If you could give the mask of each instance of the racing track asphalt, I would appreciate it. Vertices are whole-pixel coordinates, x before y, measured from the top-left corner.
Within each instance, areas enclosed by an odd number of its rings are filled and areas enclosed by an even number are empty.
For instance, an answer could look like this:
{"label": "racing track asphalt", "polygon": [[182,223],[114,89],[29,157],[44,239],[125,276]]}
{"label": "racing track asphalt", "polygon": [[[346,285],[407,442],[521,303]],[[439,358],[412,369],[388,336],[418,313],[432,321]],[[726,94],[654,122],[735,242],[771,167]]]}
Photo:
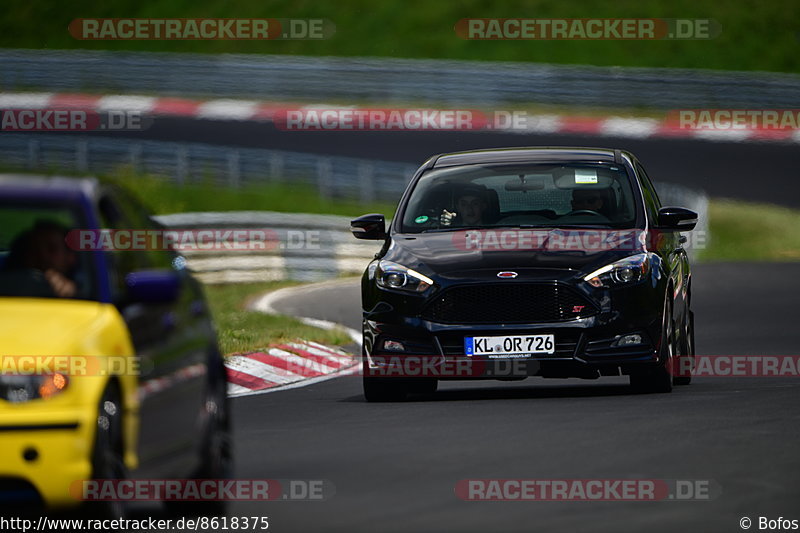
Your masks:
{"label": "racing track asphalt", "polygon": [[[800,489],[796,480],[800,467],[800,381],[795,378],[702,378],[669,394],[637,395],[630,392],[625,378],[603,378],[597,381],[528,379],[521,382],[449,382],[438,393],[397,404],[367,404],[361,395],[359,377],[349,376],[295,390],[234,399],[235,433],[238,478],[328,479],[337,488],[334,497],[322,502],[238,503],[231,515],[268,515],[275,531],[633,531],[740,531],[739,518],[749,516],[758,528],[758,516],[800,518]],[[796,354],[798,335],[792,308],[800,288],[800,264],[706,264],[695,266],[693,282],[698,354]],[[465,502],[453,493],[457,481],[470,478],[593,479],[714,479],[722,493],[712,501],[611,502]],[[281,312],[339,321],[350,327],[359,328],[358,283],[351,280],[273,304]]]}
{"label": "racing track asphalt", "polygon": [[[632,395],[624,378],[607,378],[596,381],[530,379],[520,382],[447,383],[438,394],[399,404],[367,404],[362,398],[359,377],[344,377],[302,388],[233,399],[237,478],[327,479],[337,488],[334,497],[322,502],[236,503],[230,515],[270,516],[270,531],[616,531],[740,531],[739,518],[749,516],[757,530],[759,517],[800,519],[800,453],[800,381],[792,378],[703,378],[668,395]],[[611,146],[633,150],[643,161],[654,179],[701,187],[712,196],[742,198],[800,207],[800,180],[796,180],[799,144],[707,142],[698,140],[613,138],[581,135],[523,135],[502,133],[282,132],[265,123],[159,118],[148,131],[115,135],[366,157],[418,163],[433,153],[485,147],[535,145]],[[694,293],[698,354],[797,354],[796,296],[800,293],[800,264],[753,264],[695,264]],[[470,478],[606,478],[713,479],[723,493],[713,501],[663,502],[464,502],[454,496],[455,482]],[[358,285],[345,281],[334,287],[275,303],[281,312],[332,320],[359,328]]]}

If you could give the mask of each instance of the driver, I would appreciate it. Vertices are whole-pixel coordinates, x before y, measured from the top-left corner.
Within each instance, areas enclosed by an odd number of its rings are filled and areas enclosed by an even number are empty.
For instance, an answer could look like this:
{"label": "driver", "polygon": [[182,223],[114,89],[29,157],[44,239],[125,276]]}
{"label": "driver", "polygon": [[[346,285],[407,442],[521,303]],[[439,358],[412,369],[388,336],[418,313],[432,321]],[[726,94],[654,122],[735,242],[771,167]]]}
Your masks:
{"label": "driver", "polygon": [[12,244],[10,253],[4,268],[5,272],[27,273],[32,279],[24,276],[18,279],[17,290],[27,290],[24,286],[33,279],[41,279],[56,297],[69,298],[74,297],[77,291],[76,283],[70,278],[70,273],[77,263],[75,252],[68,248],[65,239],[67,231],[62,225],[56,222],[47,220],[38,220],[34,227],[21,234]]}
{"label": "driver", "polygon": [[574,189],[572,193],[572,199],[571,203],[573,211],[586,210],[600,213],[604,205],[604,200],[599,190],[595,189]]}
{"label": "driver", "polygon": [[488,205],[485,189],[475,186],[462,189],[456,197],[455,208],[455,212],[449,212],[446,208],[443,212],[440,218],[441,224],[445,226],[455,225],[462,226],[476,226],[485,224],[485,215],[488,209]]}

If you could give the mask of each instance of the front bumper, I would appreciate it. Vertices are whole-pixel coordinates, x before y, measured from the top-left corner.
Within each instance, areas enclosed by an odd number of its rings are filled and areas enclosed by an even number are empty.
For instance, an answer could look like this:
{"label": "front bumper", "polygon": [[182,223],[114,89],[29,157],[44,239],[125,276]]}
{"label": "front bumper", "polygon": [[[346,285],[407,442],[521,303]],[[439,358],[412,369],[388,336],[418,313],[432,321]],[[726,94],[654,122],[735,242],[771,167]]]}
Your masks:
{"label": "front bumper", "polygon": [[0,464],[0,504],[4,507],[44,508],[53,509],[73,507],[81,502],[71,495],[70,488],[78,486],[79,482],[90,478],[92,470],[91,457],[96,427],[96,412],[83,408],[74,408],[33,414],[33,410],[25,409],[18,412],[3,412],[0,418],[0,450],[3,460]]}
{"label": "front bumper", "polygon": [[[393,306],[393,294],[381,299],[380,307],[364,313],[363,325],[365,360],[364,370],[377,376],[394,366],[405,365],[405,371],[415,375],[426,375],[443,379],[511,379],[529,376],[593,378],[634,373],[659,362],[658,356],[663,314],[663,290],[657,285],[642,284],[622,289],[600,291],[595,300],[599,312],[592,316],[564,321],[523,324],[443,324],[423,319],[420,315],[408,313],[408,300]],[[555,338],[555,353],[512,357],[489,358],[485,356],[466,356],[464,346],[464,337],[522,335],[553,334]],[[638,334],[642,342],[636,345],[614,346],[622,336]],[[403,344],[404,350],[388,350],[386,344],[388,340]]]}

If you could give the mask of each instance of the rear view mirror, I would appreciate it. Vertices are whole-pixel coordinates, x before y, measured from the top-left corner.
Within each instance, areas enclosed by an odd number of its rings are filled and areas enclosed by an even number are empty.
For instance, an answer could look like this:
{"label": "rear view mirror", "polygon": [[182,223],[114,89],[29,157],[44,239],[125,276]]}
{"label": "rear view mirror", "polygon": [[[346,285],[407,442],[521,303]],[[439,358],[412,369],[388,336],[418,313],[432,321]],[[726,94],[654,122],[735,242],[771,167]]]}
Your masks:
{"label": "rear view mirror", "polygon": [[385,218],[383,214],[367,214],[351,221],[351,232],[357,239],[372,240],[381,240],[387,237],[385,226]]}
{"label": "rear view mirror", "polygon": [[522,192],[538,190],[543,190],[545,186],[544,180],[540,178],[529,178],[524,181],[515,180],[511,180],[505,183],[504,189],[507,191],[522,191]]}
{"label": "rear view mirror", "polygon": [[690,231],[694,229],[698,220],[698,214],[691,210],[680,207],[662,207],[658,213],[658,224],[660,229],[678,231]]}
{"label": "rear view mirror", "polygon": [[181,281],[178,273],[170,270],[143,270],[129,273],[125,278],[125,282],[127,293],[127,298],[130,303],[172,303],[177,301],[180,293]]}

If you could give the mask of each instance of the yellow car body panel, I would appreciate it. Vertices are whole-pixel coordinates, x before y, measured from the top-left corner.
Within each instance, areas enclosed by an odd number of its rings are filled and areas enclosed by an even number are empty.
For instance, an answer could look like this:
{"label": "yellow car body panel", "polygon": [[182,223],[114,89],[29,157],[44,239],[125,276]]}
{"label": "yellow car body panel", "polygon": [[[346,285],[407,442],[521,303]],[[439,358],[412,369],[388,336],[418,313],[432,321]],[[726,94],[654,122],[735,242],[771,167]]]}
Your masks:
{"label": "yellow car body panel", "polygon": [[[117,363],[109,366],[111,371],[86,371],[68,375],[68,384],[63,391],[49,398],[17,402],[0,400],[0,478],[21,478],[31,483],[49,508],[70,507],[81,502],[70,495],[70,487],[92,476],[91,458],[96,431],[99,401],[110,379],[117,380],[122,395],[123,419],[124,460],[128,469],[137,467],[136,445],[138,437],[138,378],[135,374],[135,353],[126,324],[114,305],[98,302],[62,299],[20,298],[0,298],[0,366],[5,373],[26,355],[46,363],[46,356],[67,356],[84,362],[112,356]],[[36,450],[36,460],[30,460],[31,450]],[[91,363],[87,368],[96,369]]]}

